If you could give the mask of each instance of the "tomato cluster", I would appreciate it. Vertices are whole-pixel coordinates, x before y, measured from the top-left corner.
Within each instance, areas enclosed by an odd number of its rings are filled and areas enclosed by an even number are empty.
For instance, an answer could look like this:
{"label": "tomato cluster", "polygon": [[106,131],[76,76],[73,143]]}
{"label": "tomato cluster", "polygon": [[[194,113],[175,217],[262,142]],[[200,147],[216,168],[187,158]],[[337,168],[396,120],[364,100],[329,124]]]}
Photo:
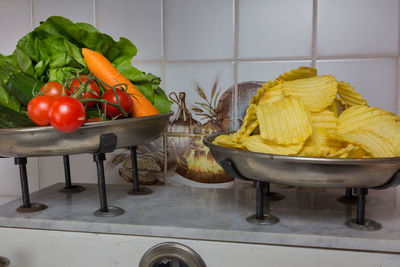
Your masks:
{"label": "tomato cluster", "polygon": [[[46,126],[50,125],[62,132],[71,132],[79,128],[86,122],[96,122],[110,118],[120,118],[128,115],[133,107],[133,102],[131,97],[121,88],[114,88],[107,90],[103,93],[96,81],[85,75],[81,75],[64,86],[56,81],[52,81],[45,84],[40,90],[40,94],[32,99],[29,103],[27,109],[30,119],[39,126]],[[97,108],[99,116],[93,117],[88,117],[87,111]]]}

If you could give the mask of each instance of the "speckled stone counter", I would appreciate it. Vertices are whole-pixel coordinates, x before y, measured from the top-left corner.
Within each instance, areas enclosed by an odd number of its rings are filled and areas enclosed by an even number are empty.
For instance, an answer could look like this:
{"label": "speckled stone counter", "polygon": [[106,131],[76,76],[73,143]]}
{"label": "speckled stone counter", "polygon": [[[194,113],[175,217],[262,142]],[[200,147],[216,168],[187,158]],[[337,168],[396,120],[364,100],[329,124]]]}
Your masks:
{"label": "speckled stone counter", "polygon": [[344,223],[355,216],[355,206],[342,204],[335,200],[341,194],[337,192],[304,192],[292,190],[280,191],[287,197],[283,200],[265,203],[266,209],[280,218],[280,223],[273,225],[254,225],[247,222],[246,217],[255,213],[255,190],[251,188],[247,189],[213,189],[178,187],[150,187],[155,192],[149,195],[135,196],[126,194],[130,189],[130,185],[107,185],[108,205],[122,207],[126,213],[116,217],[94,217],[93,212],[99,208],[98,185],[86,184],[86,191],[73,194],[65,194],[57,192],[63,185],[57,184],[31,194],[31,201],[46,204],[48,209],[35,213],[18,214],[15,210],[21,204],[21,200],[15,200],[0,206],[0,226],[7,227],[59,230],[68,231],[123,234],[146,236],[209,240],[277,245],[393,252],[400,253],[400,214],[393,204],[386,200],[379,194],[371,194],[367,196],[366,216],[382,224],[382,229],[378,231],[366,232],[350,229]]}

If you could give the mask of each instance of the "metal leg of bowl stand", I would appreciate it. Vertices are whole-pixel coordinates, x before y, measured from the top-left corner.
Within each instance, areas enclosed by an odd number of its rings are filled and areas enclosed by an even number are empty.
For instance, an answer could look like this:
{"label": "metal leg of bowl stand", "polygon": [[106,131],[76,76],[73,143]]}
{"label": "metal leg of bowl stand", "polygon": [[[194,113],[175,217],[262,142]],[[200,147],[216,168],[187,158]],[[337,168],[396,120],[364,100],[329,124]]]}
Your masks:
{"label": "metal leg of bowl stand", "polygon": [[256,214],[250,216],[246,219],[249,223],[261,225],[270,225],[275,224],[279,222],[279,218],[271,214],[267,213],[264,212],[264,192],[265,182],[254,181],[254,185],[256,189]]}
{"label": "metal leg of bowl stand", "polygon": [[381,229],[381,224],[374,221],[368,218],[365,218],[365,207],[366,199],[365,197],[368,192],[368,188],[355,188],[355,192],[357,196],[357,207],[356,218],[354,218],[346,222],[347,226],[353,229],[367,231],[373,231]]}
{"label": "metal leg of bowl stand", "polygon": [[345,195],[342,196],[337,198],[337,202],[338,201],[345,204],[357,204],[357,196],[353,195],[352,190],[352,188],[346,188]]}
{"label": "metal leg of bowl stand", "polygon": [[71,180],[70,164],[69,159],[69,155],[64,155],[63,158],[64,169],[65,179],[65,184],[64,188],[60,189],[59,192],[66,193],[74,193],[81,192],[85,190],[85,187],[84,187],[80,185],[72,185]]}
{"label": "metal leg of bowl stand", "polygon": [[141,186],[140,188],[139,185],[139,179],[137,163],[137,148],[136,146],[132,146],[131,148],[130,146],[131,158],[132,169],[133,183],[133,187],[128,193],[128,194],[135,195],[144,195],[153,193],[154,192],[150,189],[146,187]]}
{"label": "metal leg of bowl stand", "polygon": [[94,161],[96,162],[98,178],[98,185],[100,200],[100,209],[94,212],[94,215],[100,217],[111,217],[120,215],[124,213],[124,210],[118,207],[108,206],[107,204],[106,189],[105,180],[104,169],[104,165],[103,163],[106,158],[104,153],[97,153],[93,155]]}
{"label": "metal leg of bowl stand", "polygon": [[270,189],[270,183],[265,183],[264,194],[264,198],[269,201],[277,201],[281,200],[285,198],[285,196],[279,193],[275,192],[271,192]]}
{"label": "metal leg of bowl stand", "polygon": [[26,166],[27,162],[27,158],[25,157],[19,157],[15,158],[15,165],[19,165],[20,177],[21,185],[22,197],[23,205],[17,208],[16,211],[22,213],[28,213],[35,212],[46,209],[47,207],[46,205],[39,203],[31,203],[30,200],[28,183]]}

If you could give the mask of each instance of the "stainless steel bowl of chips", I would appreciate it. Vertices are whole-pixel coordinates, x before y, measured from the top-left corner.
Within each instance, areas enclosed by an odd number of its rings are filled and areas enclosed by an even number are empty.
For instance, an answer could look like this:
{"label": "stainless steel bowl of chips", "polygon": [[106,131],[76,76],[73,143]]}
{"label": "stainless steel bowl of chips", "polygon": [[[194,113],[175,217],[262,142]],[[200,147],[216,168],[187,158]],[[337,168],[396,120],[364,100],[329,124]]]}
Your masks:
{"label": "stainless steel bowl of chips", "polygon": [[214,139],[221,135],[230,133],[224,132],[206,136],[203,141],[206,146],[208,146],[215,160],[229,173],[234,173],[238,174],[236,178],[243,178],[251,180],[292,185],[296,186],[338,188],[361,187],[370,188],[383,186],[391,181],[393,177],[397,175],[400,169],[400,157],[380,158],[345,159],[341,158],[324,158],[292,156],[252,152],[213,144]]}
{"label": "stainless steel bowl of chips", "polygon": [[116,143],[112,145],[114,149],[134,146],[149,142],[161,136],[168,125],[170,116],[174,113],[170,112],[171,113],[161,114],[150,116],[98,122],[87,123],[73,132],[65,133],[61,132],[50,126],[42,127],[33,127],[10,129],[0,129],[0,156],[9,157],[25,157],[48,156],[55,156],[88,153],[96,153],[100,148],[102,136],[114,135]]}

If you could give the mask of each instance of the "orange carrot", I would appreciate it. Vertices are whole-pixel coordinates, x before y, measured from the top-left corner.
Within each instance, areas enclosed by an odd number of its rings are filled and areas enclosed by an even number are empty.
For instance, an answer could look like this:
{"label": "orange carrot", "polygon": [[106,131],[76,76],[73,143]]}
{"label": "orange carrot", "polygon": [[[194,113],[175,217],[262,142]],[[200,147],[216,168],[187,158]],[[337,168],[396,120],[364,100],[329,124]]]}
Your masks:
{"label": "orange carrot", "polygon": [[[114,86],[120,84],[126,84],[128,93],[134,95],[130,97],[132,97],[134,105],[132,110],[129,114],[133,117],[139,117],[152,115],[159,114],[159,112],[143,94],[125,77],[114,67],[108,59],[101,54],[95,51],[83,47],[82,52],[85,61],[91,73],[93,73],[97,78],[105,83],[110,86]],[[112,88],[106,88],[108,90]]]}

